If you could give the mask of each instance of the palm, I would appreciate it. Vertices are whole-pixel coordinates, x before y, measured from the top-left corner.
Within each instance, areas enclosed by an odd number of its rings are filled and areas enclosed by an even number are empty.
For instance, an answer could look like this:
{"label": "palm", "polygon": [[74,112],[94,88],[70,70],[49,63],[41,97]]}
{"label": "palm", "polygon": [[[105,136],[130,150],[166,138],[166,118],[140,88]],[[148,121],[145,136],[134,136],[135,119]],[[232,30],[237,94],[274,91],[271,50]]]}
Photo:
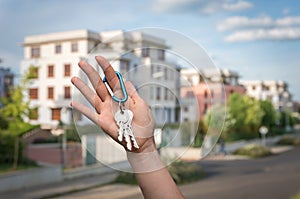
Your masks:
{"label": "palm", "polygon": [[[81,112],[96,124],[100,127],[109,135],[115,140],[124,146],[126,145],[126,141],[119,142],[117,138],[118,136],[118,127],[114,118],[114,114],[118,111],[119,107],[118,103],[114,102],[108,92],[99,75],[91,66],[84,62],[80,62],[79,64],[83,71],[86,73],[94,88],[94,91],[86,85],[83,81],[78,78],[72,78],[72,81],[74,84],[91,104],[95,107],[96,112],[88,108],[81,104],[75,102],[71,102],[73,107]],[[137,93],[133,85],[129,82],[125,82],[125,86],[128,94],[129,95],[128,99],[125,103],[125,108],[131,110],[133,113],[132,129],[137,140],[140,150],[134,149],[136,151],[142,151],[144,147],[145,143],[153,143],[153,137],[154,121],[150,110],[148,106],[145,102]],[[114,85],[113,88],[117,88],[115,74],[111,66],[106,70],[106,76],[110,84]],[[119,93],[119,89],[115,89],[115,93]],[[104,64],[98,63],[102,66]]]}

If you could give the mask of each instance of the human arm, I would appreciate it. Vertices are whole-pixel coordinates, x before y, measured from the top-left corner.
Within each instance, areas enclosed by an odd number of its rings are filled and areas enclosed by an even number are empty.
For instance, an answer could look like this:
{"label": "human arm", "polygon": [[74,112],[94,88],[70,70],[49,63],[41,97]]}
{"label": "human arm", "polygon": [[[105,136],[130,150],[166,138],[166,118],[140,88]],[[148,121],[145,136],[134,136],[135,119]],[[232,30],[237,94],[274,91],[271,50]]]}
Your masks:
{"label": "human arm", "polygon": [[[87,75],[94,89],[88,87],[79,77],[72,77],[72,82],[96,110],[93,110],[86,106],[75,101],[71,102],[71,106],[79,111],[104,130],[110,137],[123,146],[127,152],[128,161],[129,161],[135,173],[137,180],[145,198],[183,198],[183,197],[168,171],[160,159],[156,149],[153,136],[154,126],[154,120],[151,111],[146,103],[138,94],[134,86],[128,81],[125,82],[125,86],[128,94],[128,99],[125,105],[126,109],[130,109],[134,115],[132,123],[132,128],[139,146],[139,149],[135,149],[131,151],[126,150],[126,141],[121,142],[117,139],[118,135],[118,127],[114,119],[114,114],[118,108],[118,104],[113,101],[101,78],[94,68],[84,61],[79,62],[79,66],[83,72]],[[114,70],[106,59],[97,55],[96,60],[103,70],[107,79],[108,83],[117,96],[120,93],[119,82]]]}

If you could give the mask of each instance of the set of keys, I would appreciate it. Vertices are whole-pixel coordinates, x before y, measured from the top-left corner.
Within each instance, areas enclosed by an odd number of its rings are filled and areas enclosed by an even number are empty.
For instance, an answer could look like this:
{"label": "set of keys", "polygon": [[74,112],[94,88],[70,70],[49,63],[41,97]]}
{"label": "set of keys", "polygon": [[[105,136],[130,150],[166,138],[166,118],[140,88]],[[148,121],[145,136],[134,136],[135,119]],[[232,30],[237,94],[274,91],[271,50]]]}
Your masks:
{"label": "set of keys", "polygon": [[138,144],[133,133],[131,124],[132,122],[133,116],[133,112],[124,108],[124,102],[126,102],[128,98],[128,97],[124,84],[122,77],[120,73],[116,71],[116,74],[119,80],[121,89],[123,94],[123,98],[121,99],[116,97],[111,90],[107,82],[107,81],[106,77],[103,78],[103,82],[104,82],[108,90],[111,95],[113,100],[119,103],[119,110],[115,113],[114,118],[119,128],[118,135],[118,139],[121,143],[124,139],[126,143],[126,147],[130,152],[134,146],[137,150],[139,148]]}

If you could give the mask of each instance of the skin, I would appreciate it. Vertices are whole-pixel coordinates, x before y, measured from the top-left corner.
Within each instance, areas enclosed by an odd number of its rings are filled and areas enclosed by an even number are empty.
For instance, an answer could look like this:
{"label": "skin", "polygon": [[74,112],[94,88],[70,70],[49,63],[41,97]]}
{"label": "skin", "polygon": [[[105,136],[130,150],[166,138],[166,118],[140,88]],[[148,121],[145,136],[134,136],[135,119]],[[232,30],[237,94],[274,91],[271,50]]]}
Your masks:
{"label": "skin", "polygon": [[[151,111],[146,103],[138,94],[135,88],[131,82],[127,81],[126,80],[125,85],[128,95],[128,99],[125,104],[126,109],[130,109],[134,115],[132,123],[132,128],[139,146],[139,149],[133,147],[132,151],[127,151],[127,157],[134,171],[140,187],[145,198],[157,199],[162,198],[170,198],[174,199],[179,198],[183,198],[183,196],[174,182],[168,171],[161,161],[157,152],[153,136],[154,128],[154,120]],[[117,138],[118,136],[118,127],[114,119],[114,115],[119,107],[117,103],[113,101],[106,87],[98,73],[94,68],[84,61],[80,61],[78,64],[81,69],[87,76],[93,87],[92,89],[84,83],[80,78],[74,76],[71,80],[75,86],[96,110],[93,110],[82,104],[75,101],[71,102],[71,106],[79,111],[101,128],[113,139],[120,144],[127,150],[125,141],[120,142]],[[119,85],[119,81],[114,70],[107,60],[101,56],[97,56],[96,60],[104,72],[109,85],[117,96],[120,96],[121,91]]]}

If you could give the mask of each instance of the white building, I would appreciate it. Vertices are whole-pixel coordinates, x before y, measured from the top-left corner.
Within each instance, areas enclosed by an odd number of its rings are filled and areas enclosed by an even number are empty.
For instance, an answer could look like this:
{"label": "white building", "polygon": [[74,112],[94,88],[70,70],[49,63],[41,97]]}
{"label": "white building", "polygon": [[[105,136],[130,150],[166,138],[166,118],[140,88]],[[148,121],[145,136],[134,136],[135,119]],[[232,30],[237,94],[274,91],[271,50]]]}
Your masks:
{"label": "white building", "polygon": [[[137,32],[112,31],[102,32],[99,33],[86,30],[77,30],[75,31],[63,32],[39,35],[27,36],[24,40],[24,58],[21,64],[21,73],[26,72],[30,66],[34,66],[36,76],[31,85],[29,90],[30,106],[35,108],[36,116],[30,119],[30,122],[34,124],[41,124],[42,128],[50,129],[55,127],[60,120],[66,123],[70,123],[72,115],[69,107],[74,89],[70,81],[71,77],[80,74],[77,64],[80,60],[85,59],[94,66],[96,66],[94,55],[101,55],[110,60],[114,68],[122,73],[124,77],[134,83],[142,97],[146,100],[153,110],[157,125],[167,122],[174,122],[179,120],[176,98],[179,92],[179,68],[173,63],[166,62],[165,50],[167,46],[164,40],[156,37]],[[80,114],[76,113],[76,117],[81,118]]]}
{"label": "white building", "polygon": [[256,99],[265,100],[270,100],[273,104],[275,109],[280,112],[284,110],[292,110],[293,106],[292,100],[292,96],[288,90],[288,85],[286,82],[282,81],[264,81],[255,80],[251,81],[241,81],[241,83],[246,89],[247,94],[252,97]]}

